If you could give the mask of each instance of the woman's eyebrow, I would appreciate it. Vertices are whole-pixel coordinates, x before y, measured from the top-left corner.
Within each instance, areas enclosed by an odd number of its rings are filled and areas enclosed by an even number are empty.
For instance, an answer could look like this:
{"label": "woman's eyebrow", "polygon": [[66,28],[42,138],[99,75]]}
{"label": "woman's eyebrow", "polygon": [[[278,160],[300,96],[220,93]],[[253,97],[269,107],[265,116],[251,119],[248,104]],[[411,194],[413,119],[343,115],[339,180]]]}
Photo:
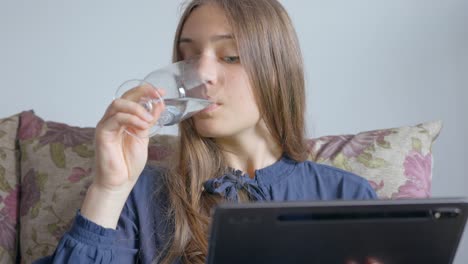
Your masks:
{"label": "woman's eyebrow", "polygon": [[[215,42],[223,40],[234,40],[234,36],[231,34],[221,34],[219,35],[215,35],[210,37],[210,42]],[[178,44],[187,43],[193,43],[194,41],[193,39],[185,37],[181,37],[178,42]]]}

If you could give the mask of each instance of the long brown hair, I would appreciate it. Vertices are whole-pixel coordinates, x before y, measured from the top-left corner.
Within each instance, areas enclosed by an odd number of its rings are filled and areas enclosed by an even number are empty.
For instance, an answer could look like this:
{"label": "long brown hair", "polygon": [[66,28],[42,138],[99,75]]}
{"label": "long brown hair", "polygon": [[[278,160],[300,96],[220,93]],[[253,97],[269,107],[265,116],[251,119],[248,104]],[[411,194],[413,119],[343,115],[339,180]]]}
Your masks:
{"label": "long brown hair", "polygon": [[[223,10],[233,31],[239,52],[240,59],[249,79],[261,116],[276,144],[280,146],[284,154],[295,161],[303,161],[307,158],[304,140],[305,85],[304,80],[303,63],[298,40],[290,18],[280,3],[276,0],[192,0],[185,8],[176,31],[173,49],[173,61],[178,61],[182,59],[178,49],[178,43],[185,21],[196,7],[206,4],[214,4]],[[219,176],[224,173],[227,167],[222,151],[212,138],[201,137],[197,132],[192,119],[187,119],[180,124],[179,160],[165,177],[170,202],[168,216],[173,224],[173,232],[163,255],[162,263],[171,263],[179,256],[186,263],[205,263],[208,246],[208,232],[210,221],[210,210],[220,199],[203,191],[203,183],[208,179]]]}

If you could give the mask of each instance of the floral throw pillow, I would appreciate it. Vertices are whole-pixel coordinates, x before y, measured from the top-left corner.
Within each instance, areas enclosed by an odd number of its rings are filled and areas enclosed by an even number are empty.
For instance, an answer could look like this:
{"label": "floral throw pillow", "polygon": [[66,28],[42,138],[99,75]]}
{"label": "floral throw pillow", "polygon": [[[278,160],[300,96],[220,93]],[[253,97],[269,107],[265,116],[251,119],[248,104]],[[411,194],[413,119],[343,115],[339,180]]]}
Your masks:
{"label": "floral throw pillow", "polygon": [[18,165],[17,160],[18,154],[15,147],[16,143],[16,132],[18,128],[19,118],[18,114],[8,118],[0,119],[0,263],[15,263],[17,252],[18,221],[19,177],[17,169]]}
{"label": "floral throw pillow", "polygon": [[[18,137],[21,153],[21,173],[22,193],[19,211],[21,230],[20,238],[21,244],[21,263],[29,263],[43,256],[51,255],[55,249],[61,236],[71,225],[77,210],[79,209],[88,187],[91,183],[93,174],[94,148],[93,144],[95,128],[83,128],[73,127],[66,124],[54,122],[46,122],[31,111],[22,112],[18,133]],[[149,149],[149,163],[157,165],[163,165],[173,152],[172,147],[175,143],[176,138],[172,136],[162,136],[151,139]]]}
{"label": "floral throw pillow", "polygon": [[310,154],[309,159],[343,169],[359,175],[367,179],[381,199],[420,198],[430,197],[431,193],[432,169],[433,165],[432,146],[439,134],[442,126],[442,121],[434,121],[412,126],[363,132],[355,135],[328,136],[308,140]]}

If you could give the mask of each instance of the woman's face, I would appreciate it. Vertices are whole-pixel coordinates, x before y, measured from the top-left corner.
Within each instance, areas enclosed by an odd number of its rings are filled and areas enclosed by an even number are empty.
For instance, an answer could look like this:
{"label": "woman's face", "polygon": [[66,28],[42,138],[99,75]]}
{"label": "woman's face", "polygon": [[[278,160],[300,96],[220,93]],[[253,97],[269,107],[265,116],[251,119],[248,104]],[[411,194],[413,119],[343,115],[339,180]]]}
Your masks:
{"label": "woman's face", "polygon": [[183,27],[179,41],[179,51],[183,59],[201,55],[200,71],[206,82],[206,94],[210,100],[216,103],[193,117],[196,129],[201,136],[219,138],[236,136],[253,130],[259,124],[260,118],[259,110],[254,98],[247,75],[239,59],[239,54],[233,34],[222,9],[214,5],[203,5],[194,9],[187,19]]}

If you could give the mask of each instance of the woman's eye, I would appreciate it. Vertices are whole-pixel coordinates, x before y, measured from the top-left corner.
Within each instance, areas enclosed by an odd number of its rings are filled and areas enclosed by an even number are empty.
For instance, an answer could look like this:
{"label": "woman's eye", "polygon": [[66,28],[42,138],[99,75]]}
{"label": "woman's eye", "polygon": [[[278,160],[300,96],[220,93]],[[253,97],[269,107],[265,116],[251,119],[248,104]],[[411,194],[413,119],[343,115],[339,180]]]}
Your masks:
{"label": "woman's eye", "polygon": [[225,56],[227,57],[223,57],[223,60],[227,63],[231,64],[238,63],[240,59],[239,56]]}

